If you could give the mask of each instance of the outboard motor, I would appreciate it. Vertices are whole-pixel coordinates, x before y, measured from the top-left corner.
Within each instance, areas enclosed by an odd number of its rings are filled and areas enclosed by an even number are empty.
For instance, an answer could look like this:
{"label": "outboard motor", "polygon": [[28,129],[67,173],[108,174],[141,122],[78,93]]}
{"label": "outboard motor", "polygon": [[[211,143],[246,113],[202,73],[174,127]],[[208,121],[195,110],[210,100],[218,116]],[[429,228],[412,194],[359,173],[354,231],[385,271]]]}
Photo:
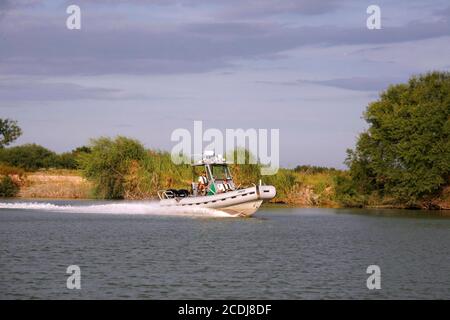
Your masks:
{"label": "outboard motor", "polygon": [[189,196],[189,191],[185,189],[180,189],[178,190],[177,191],[177,197],[184,198]]}

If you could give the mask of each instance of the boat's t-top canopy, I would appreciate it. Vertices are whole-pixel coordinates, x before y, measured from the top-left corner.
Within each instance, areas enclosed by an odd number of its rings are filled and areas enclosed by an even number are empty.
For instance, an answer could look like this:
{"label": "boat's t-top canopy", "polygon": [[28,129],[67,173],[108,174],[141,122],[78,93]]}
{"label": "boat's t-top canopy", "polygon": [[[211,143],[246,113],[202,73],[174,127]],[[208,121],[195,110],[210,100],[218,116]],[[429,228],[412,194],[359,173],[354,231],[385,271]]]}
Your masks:
{"label": "boat's t-top canopy", "polygon": [[216,155],[215,156],[214,151],[205,151],[203,155],[201,160],[199,160],[192,164],[192,166],[196,167],[196,166],[215,165],[213,164],[222,165],[226,165],[228,164],[224,158],[221,154]]}

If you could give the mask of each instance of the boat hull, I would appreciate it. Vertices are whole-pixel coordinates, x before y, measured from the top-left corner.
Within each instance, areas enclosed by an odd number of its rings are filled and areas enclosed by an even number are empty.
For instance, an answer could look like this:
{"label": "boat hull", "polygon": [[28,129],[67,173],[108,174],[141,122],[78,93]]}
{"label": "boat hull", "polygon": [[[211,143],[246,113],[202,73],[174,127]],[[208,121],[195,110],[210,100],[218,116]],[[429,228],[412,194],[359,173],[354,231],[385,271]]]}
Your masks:
{"label": "boat hull", "polygon": [[220,210],[234,216],[244,217],[248,217],[253,215],[259,208],[261,205],[263,201],[261,200],[256,200],[258,201],[246,202],[244,203],[231,206],[222,208],[220,208]]}
{"label": "boat hull", "polygon": [[264,200],[271,200],[275,195],[275,188],[272,186],[256,186],[214,195],[193,197],[180,198],[162,199],[159,204],[163,207],[185,207],[186,209],[199,207],[206,208],[210,208],[222,211],[234,216],[248,217],[254,214],[259,208]]}

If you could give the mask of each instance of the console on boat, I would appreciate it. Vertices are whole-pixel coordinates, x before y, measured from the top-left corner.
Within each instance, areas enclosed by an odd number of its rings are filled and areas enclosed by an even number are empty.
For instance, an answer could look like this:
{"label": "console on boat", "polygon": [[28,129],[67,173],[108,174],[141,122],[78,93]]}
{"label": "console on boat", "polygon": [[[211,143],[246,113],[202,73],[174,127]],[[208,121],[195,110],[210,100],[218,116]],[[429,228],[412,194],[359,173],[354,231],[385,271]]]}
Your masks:
{"label": "console on boat", "polygon": [[[275,187],[259,184],[244,188],[240,186],[236,186],[232,178],[228,165],[223,157],[207,151],[203,156],[201,160],[192,165],[193,173],[193,180],[190,191],[185,189],[178,190],[174,189],[165,190],[158,192],[161,206],[192,207],[202,207],[211,208],[223,211],[233,215],[244,216],[250,216],[256,212],[264,200],[270,200],[275,196],[276,192]],[[198,180],[194,179],[198,176]]]}

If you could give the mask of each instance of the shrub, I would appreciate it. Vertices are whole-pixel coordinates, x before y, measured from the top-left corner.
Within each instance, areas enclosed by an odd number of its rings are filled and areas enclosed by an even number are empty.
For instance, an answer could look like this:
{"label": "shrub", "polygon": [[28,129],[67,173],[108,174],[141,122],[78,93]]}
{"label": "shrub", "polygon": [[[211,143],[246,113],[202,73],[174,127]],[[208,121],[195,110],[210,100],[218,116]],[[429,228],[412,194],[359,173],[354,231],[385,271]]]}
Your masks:
{"label": "shrub", "polygon": [[351,177],[347,175],[338,175],[334,177],[335,189],[335,198],[337,202],[343,206],[348,207],[363,207],[367,202],[366,197],[358,192],[353,181],[352,181]]}
{"label": "shrub", "polygon": [[8,148],[0,149],[0,162],[29,171],[35,171],[35,170],[52,168],[61,169],[78,169],[78,164],[77,159],[80,154],[89,153],[90,149],[87,147],[80,147],[70,152],[66,152],[61,154],[57,154],[53,151],[49,150],[42,146],[35,144],[26,144],[24,145]]}
{"label": "shrub", "polygon": [[77,159],[77,155],[72,152],[66,152],[56,156],[55,161],[52,167],[57,168],[72,169],[76,169],[78,166]]}
{"label": "shrub", "polygon": [[78,162],[83,172],[84,176],[94,182],[94,192],[97,197],[109,199],[120,199],[125,197],[126,191],[125,187],[126,177],[130,172],[130,166],[135,161],[140,162],[146,157],[146,153],[144,147],[139,141],[120,136],[113,139],[105,137],[97,139],[91,140],[91,152],[80,154]]}
{"label": "shrub", "polygon": [[2,176],[0,182],[0,197],[14,197],[18,194],[19,190],[19,186],[8,176]]}
{"label": "shrub", "polygon": [[26,144],[24,145],[2,149],[0,149],[0,161],[9,165],[21,168],[26,170],[33,171],[42,168],[49,168],[56,162],[57,154],[41,146],[34,144]]}

